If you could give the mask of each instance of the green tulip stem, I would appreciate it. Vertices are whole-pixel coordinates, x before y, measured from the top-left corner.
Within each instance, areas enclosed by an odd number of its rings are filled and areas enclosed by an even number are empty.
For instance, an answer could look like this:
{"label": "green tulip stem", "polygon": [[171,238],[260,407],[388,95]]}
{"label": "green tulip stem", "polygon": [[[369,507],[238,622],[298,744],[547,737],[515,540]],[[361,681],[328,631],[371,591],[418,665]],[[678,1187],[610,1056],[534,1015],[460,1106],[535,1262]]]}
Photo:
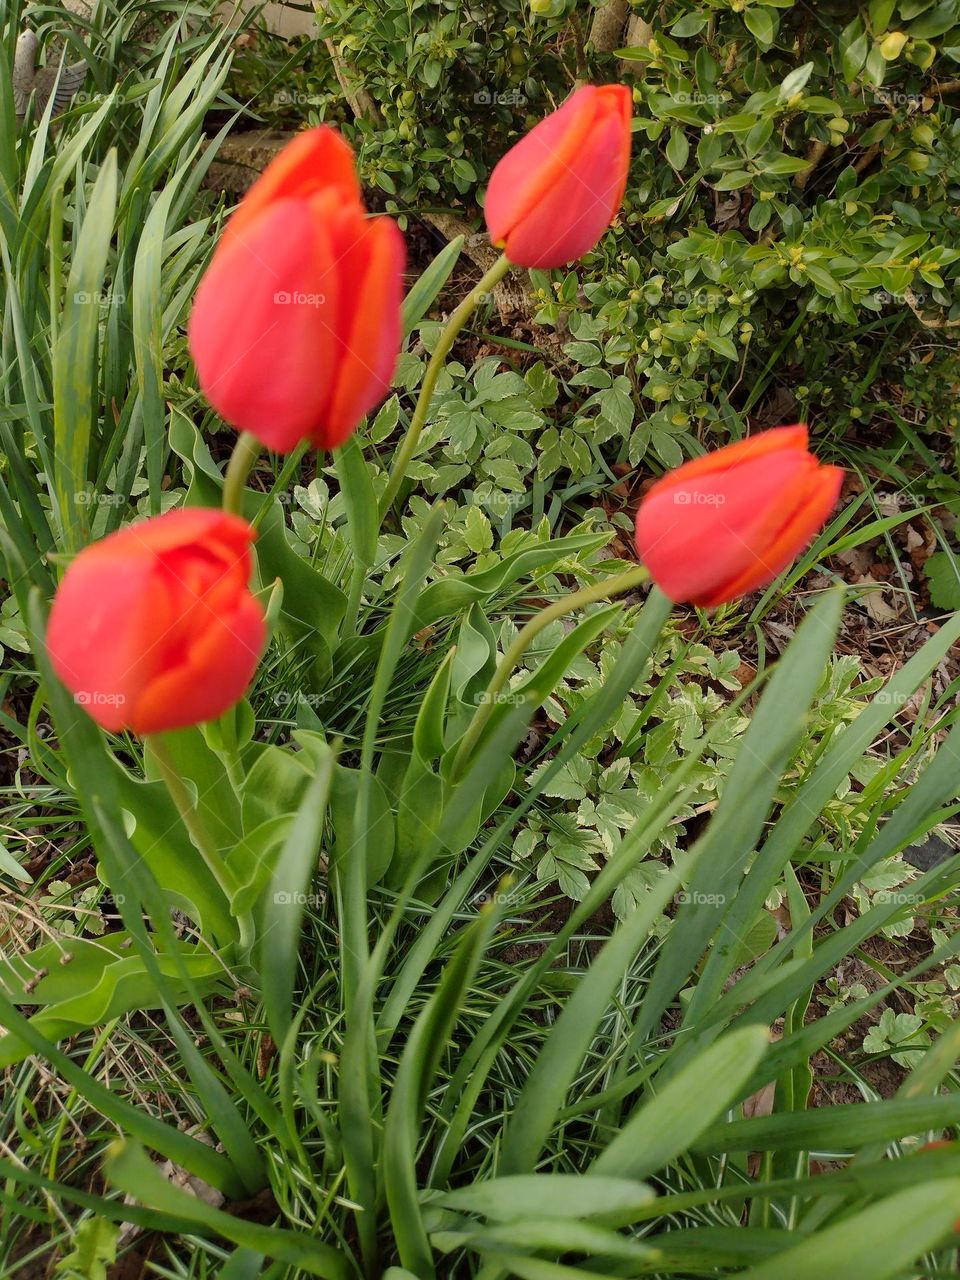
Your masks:
{"label": "green tulip stem", "polygon": [[502,657],[460,742],[451,771],[451,781],[456,781],[462,776],[471,755],[514,670],[534,639],[550,624],[568,614],[624,593],[648,580],[649,572],[645,566],[638,565],[617,576],[609,578],[561,598],[536,614],[520,630]]}
{"label": "green tulip stem", "polygon": [[226,469],[222,495],[222,507],[225,512],[242,516],[243,494],[246,481],[260,453],[260,442],[249,432],[242,432],[238,438]]}
{"label": "green tulip stem", "polygon": [[380,501],[380,516],[381,522],[396,499],[407,469],[417,450],[437,381],[454,342],[478,304],[484,300],[507,273],[513,264],[502,254],[451,314],[427,366],[417,403],[406,434],[393,458],[388,483]]}

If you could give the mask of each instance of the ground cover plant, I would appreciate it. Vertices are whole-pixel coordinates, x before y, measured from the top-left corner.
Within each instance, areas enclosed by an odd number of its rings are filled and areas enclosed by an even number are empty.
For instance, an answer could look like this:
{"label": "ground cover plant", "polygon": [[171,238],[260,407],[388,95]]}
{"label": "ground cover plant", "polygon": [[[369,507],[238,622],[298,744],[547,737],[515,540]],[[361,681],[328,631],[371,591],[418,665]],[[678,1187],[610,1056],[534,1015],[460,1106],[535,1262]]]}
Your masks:
{"label": "ground cover plant", "polygon": [[[944,69],[956,56],[956,5],[660,6],[515,5],[356,5],[336,2],[318,14],[318,39],[287,47],[256,22],[229,31],[209,6],[5,11],[0,76],[0,247],[4,284],[0,490],[4,753],[0,991],[0,1255],[7,1275],[563,1279],[605,1276],[908,1277],[954,1274],[960,1237],[956,883],[958,583],[955,518],[956,122]],[[90,71],[73,101],[13,111],[15,44],[24,24],[43,34],[47,65],[85,49]]]}

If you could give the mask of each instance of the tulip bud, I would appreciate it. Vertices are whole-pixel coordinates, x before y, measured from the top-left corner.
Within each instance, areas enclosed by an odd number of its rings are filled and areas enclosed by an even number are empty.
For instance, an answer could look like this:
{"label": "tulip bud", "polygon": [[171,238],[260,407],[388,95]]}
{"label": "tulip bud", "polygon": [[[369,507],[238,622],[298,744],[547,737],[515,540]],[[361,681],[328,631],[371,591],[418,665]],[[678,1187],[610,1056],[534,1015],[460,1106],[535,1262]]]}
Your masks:
{"label": "tulip bud", "polygon": [[486,194],[485,211],[488,230],[494,244],[503,248],[511,261],[524,267],[547,269],[572,262],[594,247],[619,210],[626,185],[631,139],[631,93],[624,85],[586,86],[574,93],[559,109],[541,121],[502,158],[493,171]]}
{"label": "tulip bud", "polygon": [[267,637],[262,608],[249,590],[253,529],[240,517],[202,508],[183,508],[129,526],[82,550],[66,571],[52,607],[45,641],[56,674],[96,722],[109,731],[129,730],[142,735],[186,727],[219,717],[242,697],[253,676]]}
{"label": "tulip bud", "polygon": [[667,474],[649,490],[636,515],[636,542],[638,553],[657,585],[674,601],[710,607],[738,598],[771,582],[815,536],[836,504],[844,475],[840,468],[821,465],[807,450],[807,428],[800,425],[770,430],[700,457]]}
{"label": "tulip bud", "polygon": [[231,425],[250,432],[271,449],[288,453],[305,439],[326,450],[343,443],[363,417],[387,392],[399,353],[404,249],[402,236],[391,218],[366,218],[350,149],[335,131],[324,125],[301,134],[280,153],[251,188],[228,223],[197,292],[188,327],[190,347],[205,396]]}

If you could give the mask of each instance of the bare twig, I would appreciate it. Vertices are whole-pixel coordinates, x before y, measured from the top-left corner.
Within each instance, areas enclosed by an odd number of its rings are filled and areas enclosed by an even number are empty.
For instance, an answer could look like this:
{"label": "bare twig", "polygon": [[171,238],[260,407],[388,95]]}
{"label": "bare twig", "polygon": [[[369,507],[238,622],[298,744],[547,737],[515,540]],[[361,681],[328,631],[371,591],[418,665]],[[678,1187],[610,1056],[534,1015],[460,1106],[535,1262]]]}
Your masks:
{"label": "bare twig", "polygon": [[830,150],[829,143],[813,140],[809,146],[806,157],[807,167],[795,175],[793,182],[795,189],[799,191],[804,190],[817,167],[824,156]]}

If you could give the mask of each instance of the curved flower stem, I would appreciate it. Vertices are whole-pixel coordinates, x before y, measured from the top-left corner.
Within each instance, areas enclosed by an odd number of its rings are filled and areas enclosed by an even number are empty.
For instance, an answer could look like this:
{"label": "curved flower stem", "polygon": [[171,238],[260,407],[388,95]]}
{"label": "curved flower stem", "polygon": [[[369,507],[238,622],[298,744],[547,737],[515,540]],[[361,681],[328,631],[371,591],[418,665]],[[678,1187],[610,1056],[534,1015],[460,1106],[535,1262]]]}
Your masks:
{"label": "curved flower stem", "polygon": [[[194,845],[200,853],[207,867],[231,905],[237,888],[235,876],[223,860],[215,843],[197,809],[192,796],[161,734],[152,734],[146,739],[168,792]],[[252,918],[247,914],[237,917],[241,950],[245,952],[251,947],[255,936]]]}
{"label": "curved flower stem", "polygon": [[242,515],[242,500],[245,483],[260,452],[260,443],[250,432],[242,432],[238,438],[226,470],[222,494],[222,507],[225,512],[238,515]]}
{"label": "curved flower stem", "polygon": [[512,265],[504,254],[498,259],[452,313],[427,366],[417,403],[407,432],[393,458],[388,483],[380,502],[380,516],[381,522],[396,498],[409,464],[416,452],[439,375],[457,337],[475,308],[507,273]]}
{"label": "curved flower stem", "polygon": [[452,767],[450,777],[451,782],[457,781],[462,774],[489,718],[514,670],[533,640],[551,623],[567,614],[623,593],[647,581],[650,574],[645,566],[639,565],[620,574],[561,598],[538,613],[524,625],[505,652],[460,742]]}

